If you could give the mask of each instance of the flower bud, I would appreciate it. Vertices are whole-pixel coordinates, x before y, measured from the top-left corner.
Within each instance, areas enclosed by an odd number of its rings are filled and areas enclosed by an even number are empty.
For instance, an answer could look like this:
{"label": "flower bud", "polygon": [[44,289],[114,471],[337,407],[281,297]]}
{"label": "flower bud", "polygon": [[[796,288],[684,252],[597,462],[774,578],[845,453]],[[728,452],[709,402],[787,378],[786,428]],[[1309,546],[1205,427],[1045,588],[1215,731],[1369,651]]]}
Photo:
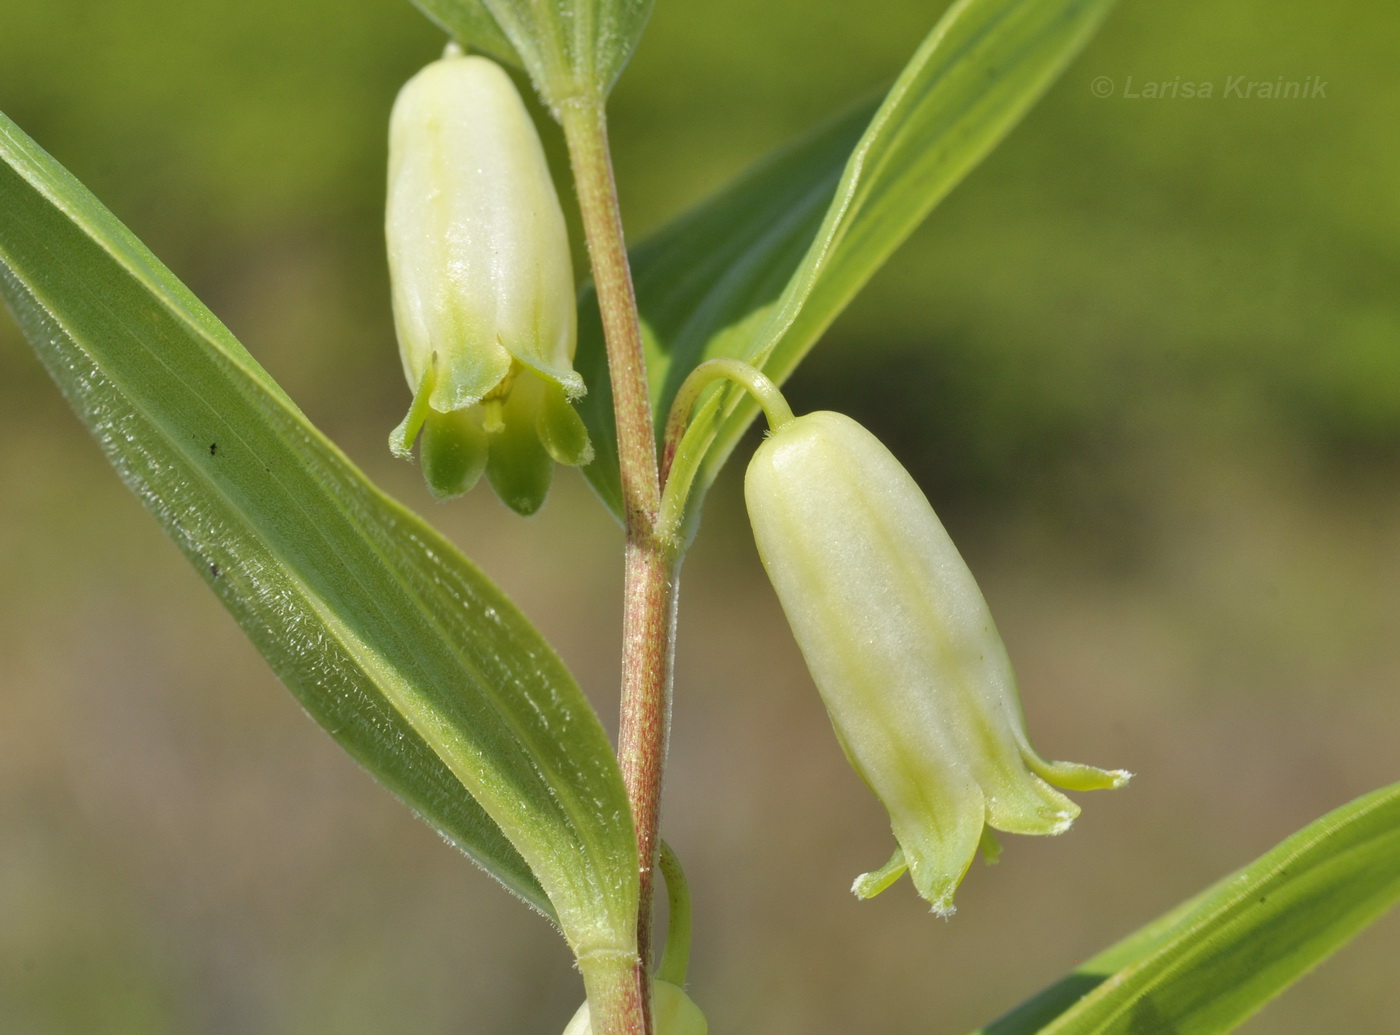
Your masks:
{"label": "flower bud", "polygon": [[854,892],[870,898],[908,869],[919,893],[943,916],[953,912],[953,893],[981,844],[992,858],[997,846],[988,828],[1018,834],[1057,834],[1066,830],[1080,809],[1054,787],[1079,790],[1120,786],[1130,774],[1044,760],[1029,746],[1010,662],[979,588],[921,490],[890,452],[862,426],[840,414],[817,411],[780,426],[757,450],[746,474],[746,497],[757,547],[848,759],[888,811],[897,847],[889,865],[856,879]]}
{"label": "flower bud", "polygon": [[[651,982],[653,1028],[657,1035],[708,1035],[708,1022],[698,1007],[681,988],[668,982],[656,979]],[[593,1035],[589,1007],[586,1001],[576,1013],[564,1031],[563,1035]]]}
{"label": "flower bud", "polygon": [[447,56],[423,69],[401,89],[391,114],[386,232],[395,322],[404,370],[415,397],[407,416],[389,438],[393,453],[406,457],[422,431],[421,459],[430,489],[444,499],[466,491],[484,471],[506,504],[525,514],[537,509],[548,489],[552,460],[577,466],[593,456],[584,426],[569,402],[585,392],[581,377],[571,368],[576,342],[575,288],[563,215],[536,131],[510,77],[494,62],[449,48]]}

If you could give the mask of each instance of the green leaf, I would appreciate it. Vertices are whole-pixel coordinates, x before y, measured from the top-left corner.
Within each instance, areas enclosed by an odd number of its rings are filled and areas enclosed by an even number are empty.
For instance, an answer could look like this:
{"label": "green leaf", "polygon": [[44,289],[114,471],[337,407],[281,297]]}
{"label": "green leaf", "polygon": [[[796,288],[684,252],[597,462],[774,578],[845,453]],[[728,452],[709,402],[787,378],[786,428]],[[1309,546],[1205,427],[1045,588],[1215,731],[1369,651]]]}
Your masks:
{"label": "green leaf", "polygon": [[[935,26],[879,106],[857,109],[775,157],[638,248],[632,257],[658,429],[663,427],[671,398],[687,374],[703,360],[726,355],[746,359],[780,384],[865,282],[943,197],[1006,135],[1091,35],[1113,0],[960,0]],[[616,457],[604,383],[601,335],[591,299],[585,298],[577,367],[591,390],[582,405],[599,458],[586,472],[606,502],[618,509]],[[693,423],[714,437],[692,498],[691,514],[757,409],[742,393],[731,392],[720,406],[701,407]]]}
{"label": "green leaf", "polygon": [[[663,426],[670,400],[690,370],[715,354],[706,348],[727,325],[745,326],[763,316],[792,274],[826,211],[846,160],[869,121],[874,105],[863,105],[764,161],[734,184],[633,249],[630,256],[641,319],[650,392],[659,429]],[[595,449],[595,460],[582,470],[616,516],[622,514],[619,468],[610,383],[596,296],[589,284],[580,299],[579,346],[574,365],[588,387],[588,394],[576,404]]]}
{"label": "green leaf", "polygon": [[463,45],[489,54],[500,62],[524,68],[524,63],[516,49],[483,0],[411,0],[426,16]]}
{"label": "green leaf", "polygon": [[596,101],[605,98],[629,59],[649,17],[654,0],[412,0],[427,16],[464,44],[477,47],[528,72],[546,103],[557,112],[564,105],[581,99]]}
{"label": "green leaf", "polygon": [[559,922],[577,950],[632,947],[637,898],[634,834],[621,778],[605,733],[563,664],[508,598],[431,528],[377,491],[309,422],[223,326],[85,189],[6,118],[0,116],[0,285],[37,353],[121,475],[154,514],[311,715],[380,780],[511,890]]}
{"label": "green leaf", "polygon": [[1254,862],[1090,960],[1056,984],[981,1031],[977,1035],[1130,1035],[1147,1031],[1202,1035],[1230,1031],[1365,927],[1400,898],[1400,783],[1370,793],[1320,818]]}

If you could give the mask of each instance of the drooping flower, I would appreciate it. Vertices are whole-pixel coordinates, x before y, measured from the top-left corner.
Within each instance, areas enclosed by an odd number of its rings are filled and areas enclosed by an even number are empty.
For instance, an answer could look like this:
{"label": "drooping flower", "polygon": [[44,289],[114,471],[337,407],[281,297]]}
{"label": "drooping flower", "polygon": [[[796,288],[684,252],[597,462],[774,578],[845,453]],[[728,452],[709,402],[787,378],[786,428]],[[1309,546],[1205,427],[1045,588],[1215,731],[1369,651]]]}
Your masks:
{"label": "drooping flower", "polygon": [[401,90],[391,114],[386,232],[395,322],[405,374],[416,396],[406,417],[389,438],[393,453],[407,457],[421,432],[421,460],[430,489],[443,499],[465,492],[484,472],[504,502],[523,514],[535,511],[546,495],[554,461],[575,465],[590,461],[592,452],[584,426],[569,402],[585,392],[581,377],[571,368],[576,342],[575,290],[564,219],[536,130],[512,81],[496,63],[449,47],[447,55],[418,72]]}
{"label": "drooping flower", "polygon": [[988,828],[1018,834],[1061,834],[1080,810],[1055,788],[1081,790],[1121,786],[1130,774],[1041,759],[1027,739],[1011,663],[973,576],[914,480],[885,447],[858,423],[838,413],[815,412],[781,425],[758,447],[746,475],[746,498],[758,550],[848,759],[888,811],[897,847],[887,866],[856,879],[853,892],[872,897],[908,870],[918,891],[939,915],[953,912],[953,894],[981,844],[993,858],[997,845]]}

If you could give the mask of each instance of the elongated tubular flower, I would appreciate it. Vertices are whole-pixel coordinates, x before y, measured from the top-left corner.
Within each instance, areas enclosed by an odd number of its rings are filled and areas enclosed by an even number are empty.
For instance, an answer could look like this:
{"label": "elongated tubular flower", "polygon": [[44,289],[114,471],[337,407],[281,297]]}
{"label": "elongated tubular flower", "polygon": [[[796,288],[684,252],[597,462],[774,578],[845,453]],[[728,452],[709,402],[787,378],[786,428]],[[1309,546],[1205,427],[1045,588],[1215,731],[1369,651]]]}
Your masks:
{"label": "elongated tubular flower", "polygon": [[898,849],[884,869],[858,877],[853,891],[866,898],[884,889],[907,868],[920,895],[944,916],[953,911],[953,894],[981,844],[994,855],[995,842],[986,828],[1021,834],[1057,834],[1066,830],[1080,809],[1055,788],[1082,790],[1120,786],[1130,774],[1041,759],[1027,739],[1010,661],[973,577],[915,481],[877,439],[853,420],[837,413],[815,412],[781,425],[758,447],[746,474],[746,498],[758,550],[848,758],[888,811]]}
{"label": "elongated tubular flower", "polygon": [[581,377],[571,368],[576,342],[575,290],[564,219],[536,130],[512,81],[496,63],[449,48],[447,56],[427,66],[403,87],[391,113],[386,231],[395,321],[405,375],[416,396],[407,416],[389,439],[394,454],[406,457],[422,431],[421,459],[430,488],[442,498],[467,490],[484,470],[499,494],[514,509],[527,513],[537,509],[548,489],[552,459],[567,464],[584,464],[593,457],[585,429],[568,402],[585,392]]}

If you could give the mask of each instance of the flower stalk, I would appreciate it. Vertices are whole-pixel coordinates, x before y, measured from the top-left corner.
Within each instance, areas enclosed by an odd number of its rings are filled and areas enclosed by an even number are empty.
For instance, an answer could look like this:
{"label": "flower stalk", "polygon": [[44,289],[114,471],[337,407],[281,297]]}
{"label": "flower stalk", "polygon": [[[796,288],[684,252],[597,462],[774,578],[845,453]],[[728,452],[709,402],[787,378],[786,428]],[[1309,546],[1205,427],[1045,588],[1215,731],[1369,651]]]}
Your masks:
{"label": "flower stalk", "polygon": [[[705,390],[720,381],[726,381],[748,392],[760,406],[772,431],[776,431],[794,419],[792,411],[775,383],[755,367],[738,359],[723,357],[701,362],[683,381],[672,403],[663,439],[661,474],[663,489],[657,527],[660,535],[665,541],[679,544],[681,537],[681,528],[694,479],[711,440],[691,418]],[[703,406],[718,408],[723,393],[715,393]]]}
{"label": "flower stalk", "polygon": [[666,940],[657,973],[657,979],[681,988],[685,986],[688,971],[692,925],[692,914],[688,884],[678,858],[668,845],[662,841],[658,862],[665,878],[668,896],[668,920]]}

